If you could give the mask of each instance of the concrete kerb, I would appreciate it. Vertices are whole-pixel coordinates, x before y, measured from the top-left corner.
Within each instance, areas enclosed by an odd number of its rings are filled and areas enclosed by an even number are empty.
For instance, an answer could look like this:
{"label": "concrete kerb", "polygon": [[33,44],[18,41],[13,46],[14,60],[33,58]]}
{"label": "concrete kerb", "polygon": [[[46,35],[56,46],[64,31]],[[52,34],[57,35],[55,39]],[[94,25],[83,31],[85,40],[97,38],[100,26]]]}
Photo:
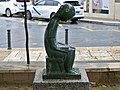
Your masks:
{"label": "concrete kerb", "polygon": [[[1,84],[6,83],[11,84],[15,84],[17,83],[22,85],[23,84],[32,84],[32,80],[33,81],[36,69],[39,68],[41,71],[42,73],[42,71],[45,66],[40,67],[42,66],[41,65],[39,66],[29,65],[31,66],[25,65],[19,65],[19,62],[15,64],[14,63],[12,64],[11,62],[11,65],[6,65],[5,64],[6,68],[0,70],[0,82]],[[117,71],[110,70],[110,69],[106,67],[107,68],[93,68],[85,69],[87,72],[90,82],[95,82],[96,84],[101,83],[111,83],[109,82],[113,83],[113,81],[112,80],[116,81],[114,83],[119,83],[120,81],[120,76],[119,78],[120,71],[119,71],[120,69]],[[82,63],[78,65],[79,67],[83,64]],[[37,61],[37,65],[41,63],[40,62],[38,63]]]}
{"label": "concrete kerb", "polygon": [[105,20],[101,20],[89,19],[80,19],[79,22],[85,22],[89,23],[100,24],[113,26],[120,26],[120,22],[116,21],[111,21]]}

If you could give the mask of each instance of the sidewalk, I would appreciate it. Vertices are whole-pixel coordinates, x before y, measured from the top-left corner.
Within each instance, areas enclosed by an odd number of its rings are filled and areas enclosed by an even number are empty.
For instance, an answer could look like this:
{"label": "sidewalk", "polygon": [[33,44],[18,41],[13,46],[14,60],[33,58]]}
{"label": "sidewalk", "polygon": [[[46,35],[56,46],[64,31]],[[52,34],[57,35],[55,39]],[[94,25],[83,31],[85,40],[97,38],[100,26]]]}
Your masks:
{"label": "sidewalk", "polygon": [[85,17],[84,19],[80,19],[79,22],[84,22],[91,23],[100,24],[109,25],[116,26],[120,26],[120,21],[116,20],[109,19],[99,18],[89,18]]}
{"label": "sidewalk", "polygon": [[[109,69],[111,71],[120,71],[120,46],[116,46],[112,47],[77,47],[76,50],[76,55],[75,60],[74,67],[85,68],[87,70],[105,70],[105,71]],[[0,49],[0,70],[5,70],[5,69],[9,71],[10,70],[24,70],[28,69],[28,65],[25,63],[27,62],[25,54],[25,49],[21,48],[23,49],[14,49],[10,50],[4,49]],[[30,60],[31,64],[29,66],[32,70],[36,70],[36,68],[40,67],[44,68],[45,66],[46,58],[45,60],[46,53],[44,49],[45,48],[31,48],[30,51]]]}

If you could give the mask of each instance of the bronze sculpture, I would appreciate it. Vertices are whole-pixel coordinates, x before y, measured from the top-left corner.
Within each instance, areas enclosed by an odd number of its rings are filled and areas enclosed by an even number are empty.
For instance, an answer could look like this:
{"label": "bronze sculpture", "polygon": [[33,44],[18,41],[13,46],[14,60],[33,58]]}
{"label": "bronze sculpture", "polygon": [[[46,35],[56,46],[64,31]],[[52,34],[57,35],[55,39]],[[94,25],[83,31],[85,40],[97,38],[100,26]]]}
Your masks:
{"label": "bronze sculpture", "polygon": [[45,44],[45,49],[47,54],[46,63],[46,74],[49,75],[64,75],[66,74],[73,75],[77,74],[72,68],[74,62],[75,54],[75,48],[68,45],[66,47],[66,45],[59,42],[57,42],[56,37],[58,25],[60,20],[65,21],[66,21],[72,18],[75,14],[75,10],[73,6],[69,4],[64,4],[66,5],[62,5],[55,15],[51,18],[45,32],[44,42]]}

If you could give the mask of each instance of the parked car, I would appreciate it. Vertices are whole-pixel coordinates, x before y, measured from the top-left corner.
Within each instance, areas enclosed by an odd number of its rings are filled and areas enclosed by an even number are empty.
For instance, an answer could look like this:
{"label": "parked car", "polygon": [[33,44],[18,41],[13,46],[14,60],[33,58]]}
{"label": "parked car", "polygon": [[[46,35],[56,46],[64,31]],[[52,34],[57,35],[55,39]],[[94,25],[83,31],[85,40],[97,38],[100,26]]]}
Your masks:
{"label": "parked car", "polygon": [[[0,13],[3,14],[4,14],[8,17],[12,16],[14,14],[20,13],[24,13],[24,0],[0,0]],[[26,4],[29,5],[31,5],[32,4],[30,0],[26,0]]]}
{"label": "parked car", "polygon": [[27,9],[27,15],[28,19],[32,19],[33,17],[44,18],[49,19],[57,12],[61,5],[63,5],[67,3],[68,3],[74,6],[76,14],[75,12],[75,16],[70,20],[73,21],[77,21],[79,19],[84,18],[84,11],[83,7],[79,4],[78,0],[40,0],[38,1],[33,5],[28,6]]}

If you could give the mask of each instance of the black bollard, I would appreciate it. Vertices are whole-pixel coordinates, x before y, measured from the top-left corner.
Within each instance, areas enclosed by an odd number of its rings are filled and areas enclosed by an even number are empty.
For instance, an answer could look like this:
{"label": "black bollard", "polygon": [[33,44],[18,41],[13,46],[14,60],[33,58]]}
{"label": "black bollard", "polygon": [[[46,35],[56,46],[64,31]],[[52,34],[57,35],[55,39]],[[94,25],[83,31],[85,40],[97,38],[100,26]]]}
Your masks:
{"label": "black bollard", "polygon": [[65,29],[65,44],[68,45],[68,29]]}
{"label": "black bollard", "polygon": [[8,50],[12,49],[11,46],[11,30],[9,30],[11,29],[7,30],[8,40],[8,49],[7,47]]}

